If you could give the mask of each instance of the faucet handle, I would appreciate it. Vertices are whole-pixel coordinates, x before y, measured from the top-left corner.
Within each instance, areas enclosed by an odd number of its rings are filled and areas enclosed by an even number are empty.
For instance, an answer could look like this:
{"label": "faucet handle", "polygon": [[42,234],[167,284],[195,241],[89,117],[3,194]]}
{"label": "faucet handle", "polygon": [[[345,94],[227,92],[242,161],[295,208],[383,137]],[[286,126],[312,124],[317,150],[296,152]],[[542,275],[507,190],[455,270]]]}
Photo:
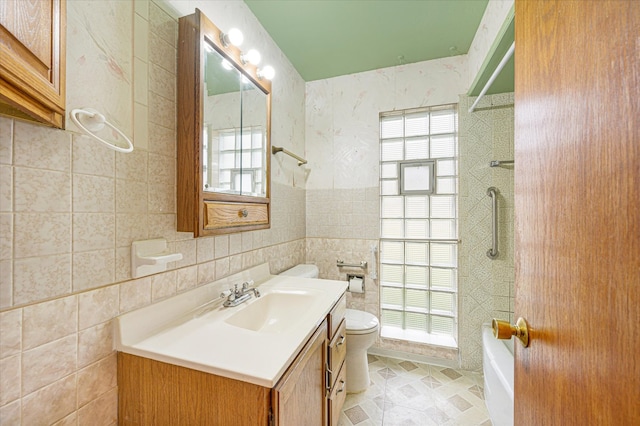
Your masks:
{"label": "faucet handle", "polygon": [[231,295],[232,291],[230,289],[228,290],[224,290],[220,295],[220,297],[229,297],[227,296]]}
{"label": "faucet handle", "polygon": [[254,280],[249,280],[245,282],[244,282],[242,286],[243,289],[246,289],[253,286],[254,284]]}

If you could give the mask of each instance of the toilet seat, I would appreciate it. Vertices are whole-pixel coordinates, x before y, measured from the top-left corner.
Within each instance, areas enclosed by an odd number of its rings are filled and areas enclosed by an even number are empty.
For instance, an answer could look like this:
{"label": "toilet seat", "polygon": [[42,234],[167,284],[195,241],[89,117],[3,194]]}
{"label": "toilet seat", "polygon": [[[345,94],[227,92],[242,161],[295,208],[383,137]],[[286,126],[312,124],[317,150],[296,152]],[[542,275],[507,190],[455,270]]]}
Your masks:
{"label": "toilet seat", "polygon": [[346,309],[345,319],[346,317],[346,331],[348,335],[361,334],[375,333],[379,326],[379,321],[375,316],[367,312],[351,309]]}

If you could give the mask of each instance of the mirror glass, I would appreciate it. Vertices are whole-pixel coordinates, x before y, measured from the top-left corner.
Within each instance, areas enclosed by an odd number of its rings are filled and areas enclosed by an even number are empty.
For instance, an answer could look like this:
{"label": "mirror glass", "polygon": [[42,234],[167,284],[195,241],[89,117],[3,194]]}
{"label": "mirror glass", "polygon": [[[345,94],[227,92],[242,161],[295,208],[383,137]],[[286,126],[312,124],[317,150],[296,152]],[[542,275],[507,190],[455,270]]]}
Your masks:
{"label": "mirror glass", "polygon": [[205,57],[203,115],[203,153],[203,189],[207,192],[211,192],[265,197],[266,193],[266,181],[267,95],[247,78],[212,46],[207,45]]}

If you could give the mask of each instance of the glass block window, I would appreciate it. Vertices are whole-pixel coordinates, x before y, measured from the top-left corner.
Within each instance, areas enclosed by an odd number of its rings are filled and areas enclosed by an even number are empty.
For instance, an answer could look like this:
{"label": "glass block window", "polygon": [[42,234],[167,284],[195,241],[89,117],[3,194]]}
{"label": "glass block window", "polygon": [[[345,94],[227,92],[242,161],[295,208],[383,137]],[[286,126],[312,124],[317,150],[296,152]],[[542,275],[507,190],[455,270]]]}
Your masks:
{"label": "glass block window", "polygon": [[458,226],[458,157],[457,134],[457,105],[445,105],[436,107],[389,112],[380,114],[380,184],[381,218],[380,269],[382,336],[455,347],[457,342],[457,274]]}

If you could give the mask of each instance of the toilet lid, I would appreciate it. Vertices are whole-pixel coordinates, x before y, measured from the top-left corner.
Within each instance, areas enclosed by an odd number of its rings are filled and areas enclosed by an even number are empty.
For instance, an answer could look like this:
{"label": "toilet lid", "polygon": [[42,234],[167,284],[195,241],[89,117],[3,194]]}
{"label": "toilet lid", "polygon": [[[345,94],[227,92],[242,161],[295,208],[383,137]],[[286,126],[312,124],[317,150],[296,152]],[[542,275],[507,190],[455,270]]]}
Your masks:
{"label": "toilet lid", "polygon": [[366,334],[373,331],[379,327],[379,321],[375,316],[367,312],[353,309],[346,309],[346,315],[345,313],[347,334]]}

